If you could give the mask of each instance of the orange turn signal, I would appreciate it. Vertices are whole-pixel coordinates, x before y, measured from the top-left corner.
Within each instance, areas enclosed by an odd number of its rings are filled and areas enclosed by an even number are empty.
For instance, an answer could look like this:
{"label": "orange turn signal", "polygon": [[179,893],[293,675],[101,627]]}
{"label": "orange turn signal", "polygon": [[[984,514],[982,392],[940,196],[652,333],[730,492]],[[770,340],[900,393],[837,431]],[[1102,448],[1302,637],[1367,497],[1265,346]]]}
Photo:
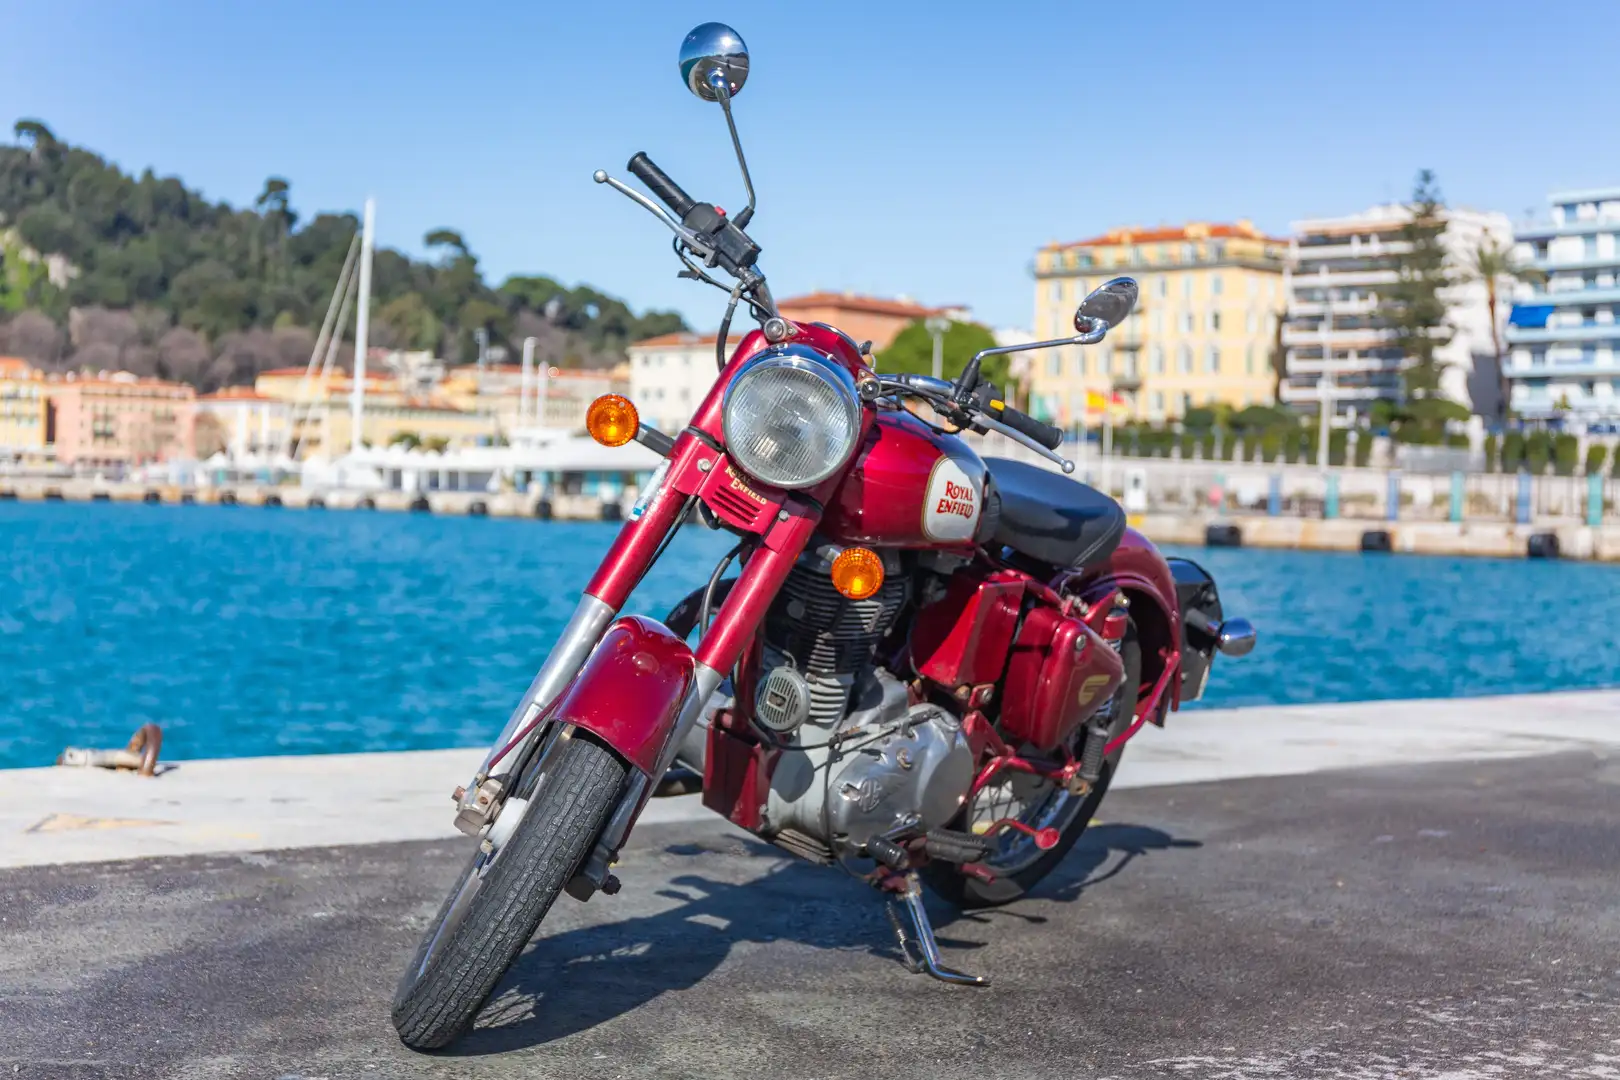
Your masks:
{"label": "orange turn signal", "polygon": [[842,551],[833,561],[830,574],[834,586],[844,596],[853,600],[861,600],[871,597],[880,589],[884,580],[884,571],[882,559],[875,551],[861,547],[850,547]]}
{"label": "orange turn signal", "polygon": [[639,429],[639,415],[632,402],[620,395],[608,394],[595,399],[588,408],[586,419],[587,430],[593,439],[604,446],[614,447],[623,446],[635,437]]}

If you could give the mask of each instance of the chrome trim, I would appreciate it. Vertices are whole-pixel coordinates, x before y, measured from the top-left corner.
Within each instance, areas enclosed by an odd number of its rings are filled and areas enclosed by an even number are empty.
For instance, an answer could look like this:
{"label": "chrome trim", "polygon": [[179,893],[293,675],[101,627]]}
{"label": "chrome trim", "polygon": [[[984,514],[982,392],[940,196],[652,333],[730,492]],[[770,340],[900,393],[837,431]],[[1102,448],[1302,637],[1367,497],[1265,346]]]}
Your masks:
{"label": "chrome trim", "polygon": [[723,674],[695,660],[693,680],[684,699],[671,732],[660,752],[657,766],[652,773],[653,779],[661,778],[670,767],[682,743],[718,688],[724,680]]}
{"label": "chrome trim", "polygon": [[[769,347],[748,361],[740,368],[727,386],[722,401],[722,427],[728,450],[733,461],[751,475],[772,486],[794,489],[810,488],[841,470],[853,456],[860,442],[862,401],[854,377],[843,367],[808,345],[784,344]],[[811,372],[842,393],[849,417],[852,436],[841,454],[815,475],[789,484],[757,475],[737,453],[731,433],[730,417],[734,398],[748,377],[764,368],[792,368]]]}
{"label": "chrome trim", "polygon": [[1240,617],[1233,617],[1223,621],[1218,628],[1216,636],[1218,648],[1222,654],[1234,657],[1242,657],[1251,652],[1257,642],[1257,631],[1248,620]]}

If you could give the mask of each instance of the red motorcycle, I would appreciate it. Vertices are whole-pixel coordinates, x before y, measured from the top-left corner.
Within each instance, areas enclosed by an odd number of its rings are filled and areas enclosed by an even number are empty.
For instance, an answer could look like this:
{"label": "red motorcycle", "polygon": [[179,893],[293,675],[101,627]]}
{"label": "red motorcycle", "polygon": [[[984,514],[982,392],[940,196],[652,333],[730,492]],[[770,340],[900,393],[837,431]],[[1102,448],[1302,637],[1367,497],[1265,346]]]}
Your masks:
{"label": "red motorcycle", "polygon": [[[556,643],[476,775],[455,793],[458,827],[479,843],[412,960],[395,997],[392,1020],[408,1046],[441,1047],[463,1032],[562,891],[582,900],[620,888],[611,868],[646,802],[672,767],[700,775],[704,806],[804,860],[854,869],[891,898],[888,913],[909,968],[953,983],[987,982],[943,966],[921,898],[921,883],[961,907],[1002,904],[1022,896],[1057,865],[1092,820],[1132,735],[1203,692],[1214,653],[1246,654],[1256,635],[1244,619],[1224,618],[1214,580],[1192,561],[1163,558],[1108,496],[1069,479],[1061,431],[1010,407],[978,373],[987,355],[1099,341],[1134,308],[1138,287],[1126,277],[1106,282],[1079,306],[1075,337],[983,351],[955,381],[874,372],[865,346],[834,327],[781,318],[757,264],[760,248],[745,232],[756,205],[730,105],[748,75],[748,52],[735,30],[710,22],[686,37],[679,66],[689,89],[722,107],[750,199],[736,216],[693,199],[641,152],[627,166],[670,210],[601,171],[594,176],[642,205],[669,227],[686,275],[730,293],[717,344],[720,375],[687,428],[674,438],[641,424],[632,403],[611,394],[590,406],[587,428],[606,446],[638,441],[664,456]],[[707,582],[662,622],[617,614],[683,523],[694,518],[739,538]],[[1000,432],[1061,468],[977,455],[956,432]],[[759,323],[726,361],[726,330],[740,301]]]}

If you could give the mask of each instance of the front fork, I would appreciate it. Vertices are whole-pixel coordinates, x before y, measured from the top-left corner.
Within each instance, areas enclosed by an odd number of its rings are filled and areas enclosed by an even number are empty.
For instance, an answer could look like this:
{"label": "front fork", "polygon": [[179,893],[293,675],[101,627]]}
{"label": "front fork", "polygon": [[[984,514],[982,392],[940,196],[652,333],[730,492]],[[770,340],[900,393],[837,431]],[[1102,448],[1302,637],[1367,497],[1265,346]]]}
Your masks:
{"label": "front fork", "polygon": [[[513,779],[521,773],[547,722],[547,714],[581,670],[670,531],[678,526],[686,502],[678,487],[682,470],[676,465],[664,489],[655,496],[643,517],[625,525],[551,652],[469,785],[457,791],[457,828],[474,836],[484,832],[500,811]],[[670,767],[679,747],[751,639],[820,520],[820,507],[806,500],[790,499],[770,524],[695,650],[691,680],[650,769],[634,768],[607,825],[579,876],[599,888],[607,881],[607,867],[624,842],[658,778]]]}

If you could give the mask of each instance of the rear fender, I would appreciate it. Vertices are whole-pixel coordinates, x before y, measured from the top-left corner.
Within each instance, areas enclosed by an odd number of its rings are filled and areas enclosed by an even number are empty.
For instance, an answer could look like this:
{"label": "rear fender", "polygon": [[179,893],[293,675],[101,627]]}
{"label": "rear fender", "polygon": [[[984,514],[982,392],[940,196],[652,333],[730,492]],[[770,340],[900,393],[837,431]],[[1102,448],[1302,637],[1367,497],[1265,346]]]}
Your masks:
{"label": "rear fender", "polygon": [[[1118,546],[1107,559],[1082,571],[1066,575],[1053,585],[1059,590],[1095,602],[1116,589],[1124,592],[1131,603],[1131,614],[1136,625],[1141,652],[1143,686],[1155,686],[1171,657],[1180,655],[1181,627],[1173,575],[1165,559],[1153,543],[1136,530],[1128,528]],[[1179,707],[1179,678],[1170,680],[1170,708]]]}
{"label": "rear fender", "polygon": [[650,779],[694,680],[694,658],[689,646],[663,625],[643,616],[622,617],[610,626],[581,671],[559,700],[551,718],[554,723],[570,724],[600,740]]}

